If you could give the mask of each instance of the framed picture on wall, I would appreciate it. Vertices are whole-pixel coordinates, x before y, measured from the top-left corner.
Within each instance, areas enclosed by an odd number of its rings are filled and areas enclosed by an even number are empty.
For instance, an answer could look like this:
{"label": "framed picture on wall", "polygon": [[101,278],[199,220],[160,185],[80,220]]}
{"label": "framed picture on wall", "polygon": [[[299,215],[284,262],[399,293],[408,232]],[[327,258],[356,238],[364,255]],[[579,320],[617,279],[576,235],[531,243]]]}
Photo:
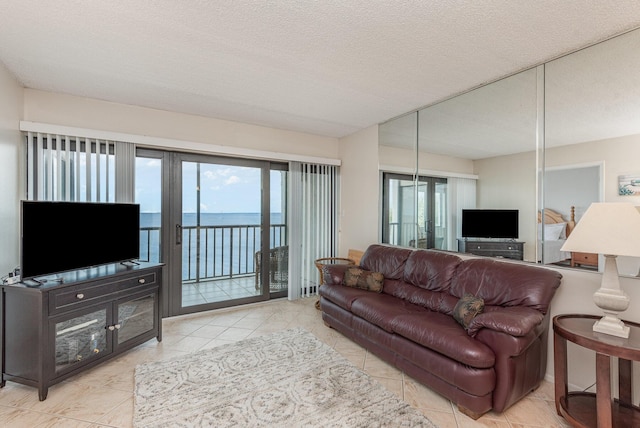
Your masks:
{"label": "framed picture on wall", "polygon": [[631,175],[623,175],[619,176],[619,195],[633,195],[637,196],[640,195],[640,174],[635,174]]}

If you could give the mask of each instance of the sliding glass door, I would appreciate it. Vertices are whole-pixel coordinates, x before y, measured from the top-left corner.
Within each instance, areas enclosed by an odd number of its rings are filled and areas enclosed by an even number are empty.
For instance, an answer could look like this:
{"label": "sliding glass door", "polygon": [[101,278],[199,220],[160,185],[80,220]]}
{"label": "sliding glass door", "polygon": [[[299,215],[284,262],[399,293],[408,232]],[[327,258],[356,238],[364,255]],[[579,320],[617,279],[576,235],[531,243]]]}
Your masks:
{"label": "sliding glass door", "polygon": [[383,219],[382,242],[396,245],[423,248],[430,248],[445,249],[445,238],[447,234],[447,180],[443,178],[420,176],[416,182],[411,175],[390,173],[383,173]]}
{"label": "sliding glass door", "polygon": [[[142,222],[142,245],[147,245],[149,257],[159,254],[158,258],[166,263],[166,306],[169,316],[253,302],[286,295],[288,283],[288,249],[286,215],[286,199],[287,165],[253,160],[236,159],[190,154],[139,151],[136,178],[148,176],[155,178],[145,182],[135,182],[143,215],[149,219]],[[144,193],[153,193],[154,184],[149,183],[155,183],[155,198],[162,199],[161,204]],[[155,176],[149,170],[154,164],[162,173]],[[152,206],[162,206],[162,213],[145,209]]]}

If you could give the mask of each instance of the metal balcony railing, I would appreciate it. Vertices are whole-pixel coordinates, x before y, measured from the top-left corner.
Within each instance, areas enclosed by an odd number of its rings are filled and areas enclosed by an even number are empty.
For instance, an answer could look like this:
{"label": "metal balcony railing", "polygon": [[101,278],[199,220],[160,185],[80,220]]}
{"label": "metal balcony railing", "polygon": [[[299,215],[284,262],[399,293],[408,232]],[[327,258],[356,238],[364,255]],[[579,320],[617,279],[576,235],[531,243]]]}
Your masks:
{"label": "metal balcony railing", "polygon": [[[255,255],[261,248],[260,225],[225,225],[223,226],[183,226],[182,244],[183,262],[182,277],[183,281],[197,281],[228,278],[251,275],[256,273]],[[160,262],[160,227],[141,227],[140,232],[140,261]],[[272,224],[269,233],[270,249],[286,245],[286,234],[287,230],[285,224]]]}

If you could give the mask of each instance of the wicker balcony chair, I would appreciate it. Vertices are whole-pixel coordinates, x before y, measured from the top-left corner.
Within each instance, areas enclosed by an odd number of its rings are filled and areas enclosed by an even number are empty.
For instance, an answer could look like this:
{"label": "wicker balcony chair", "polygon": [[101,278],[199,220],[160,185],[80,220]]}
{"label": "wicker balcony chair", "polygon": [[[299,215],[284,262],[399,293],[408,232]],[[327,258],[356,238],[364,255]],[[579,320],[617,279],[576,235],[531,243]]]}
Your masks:
{"label": "wicker balcony chair", "polygon": [[[270,291],[277,291],[288,288],[288,246],[281,246],[269,249],[269,285]],[[261,250],[255,253],[255,289],[260,290],[261,262]]]}

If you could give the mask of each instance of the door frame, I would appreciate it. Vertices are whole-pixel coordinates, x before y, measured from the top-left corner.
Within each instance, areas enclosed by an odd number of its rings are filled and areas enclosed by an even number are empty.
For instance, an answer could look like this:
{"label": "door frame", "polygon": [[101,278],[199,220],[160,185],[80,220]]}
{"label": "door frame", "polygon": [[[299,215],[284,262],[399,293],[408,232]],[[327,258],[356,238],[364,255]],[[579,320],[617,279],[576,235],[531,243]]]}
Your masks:
{"label": "door frame", "polygon": [[137,148],[136,157],[156,158],[162,161],[162,179],[161,188],[162,196],[161,237],[160,260],[165,263],[162,284],[162,317],[174,316],[264,301],[285,296],[286,292],[269,293],[269,269],[261,269],[260,276],[261,289],[259,294],[249,297],[184,307],[182,305],[182,246],[178,243],[177,226],[182,224],[182,161],[257,168],[261,168],[261,202],[260,200],[262,226],[260,236],[261,266],[269,266],[270,226],[270,171],[275,170],[288,170],[288,165],[282,162],[228,157],[211,154],[204,154]]}
{"label": "door frame", "polygon": [[[416,176],[411,174],[391,172],[382,172],[382,187],[383,191],[382,200],[382,242],[387,243],[390,239],[390,221],[389,223],[390,201],[390,180],[399,180],[412,182],[412,186],[407,186],[413,194],[413,207],[414,211],[412,214],[416,226],[413,234],[414,242],[414,246],[419,247],[420,238],[418,233],[420,225],[418,224],[419,212],[418,199],[421,192],[425,195],[424,209],[425,221],[424,227],[426,248],[435,248],[435,224],[436,188],[437,184],[448,183],[446,178],[423,175]],[[402,195],[399,194],[398,218],[399,220],[403,217]],[[402,226],[400,221],[398,229],[401,237],[402,235]]]}

